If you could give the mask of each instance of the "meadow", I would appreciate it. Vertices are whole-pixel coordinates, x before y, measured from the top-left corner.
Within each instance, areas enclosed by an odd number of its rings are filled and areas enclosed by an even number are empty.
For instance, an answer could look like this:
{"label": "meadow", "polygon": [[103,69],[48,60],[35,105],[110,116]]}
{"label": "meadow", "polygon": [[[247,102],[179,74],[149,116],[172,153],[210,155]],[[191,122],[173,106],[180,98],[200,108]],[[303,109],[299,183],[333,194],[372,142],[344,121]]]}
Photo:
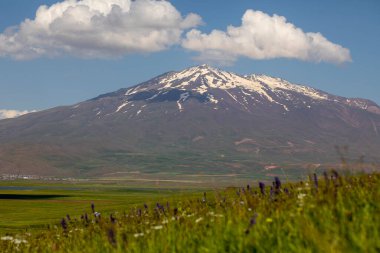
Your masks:
{"label": "meadow", "polygon": [[356,175],[341,175],[334,171],[322,175],[311,175],[308,179],[297,182],[289,182],[276,176],[273,181],[257,182],[236,187],[213,189],[198,187],[196,190],[178,187],[150,187],[140,188],[135,185],[126,186],[119,183],[47,183],[2,182],[0,200],[0,252],[380,252],[380,174],[376,173]]}

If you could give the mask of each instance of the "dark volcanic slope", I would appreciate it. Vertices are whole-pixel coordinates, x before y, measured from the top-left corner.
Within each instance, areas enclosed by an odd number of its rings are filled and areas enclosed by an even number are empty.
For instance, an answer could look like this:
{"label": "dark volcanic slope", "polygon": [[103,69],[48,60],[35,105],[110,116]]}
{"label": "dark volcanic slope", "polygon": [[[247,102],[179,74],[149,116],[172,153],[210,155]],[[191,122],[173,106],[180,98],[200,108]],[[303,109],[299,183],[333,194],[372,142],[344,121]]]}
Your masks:
{"label": "dark volcanic slope", "polygon": [[380,108],[373,102],[362,99],[349,99],[332,95],[304,86],[292,84],[284,80],[261,75],[241,76],[202,65],[177,72],[170,72],[134,87],[103,95],[70,107],[60,107],[23,116],[16,119],[0,121],[0,172],[7,173],[83,176],[97,176],[116,171],[153,171],[221,173],[225,172],[256,173],[269,164],[289,165],[300,168],[313,164],[331,164],[340,162],[334,146],[349,145],[349,154],[355,159],[363,155],[365,161],[376,162],[380,160]]}

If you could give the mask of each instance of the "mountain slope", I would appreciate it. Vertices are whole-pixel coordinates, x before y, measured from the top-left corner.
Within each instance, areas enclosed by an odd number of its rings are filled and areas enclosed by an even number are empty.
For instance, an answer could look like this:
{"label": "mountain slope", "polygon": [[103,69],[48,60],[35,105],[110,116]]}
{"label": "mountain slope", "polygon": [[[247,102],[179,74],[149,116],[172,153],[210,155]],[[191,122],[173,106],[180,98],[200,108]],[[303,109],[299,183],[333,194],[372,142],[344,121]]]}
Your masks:
{"label": "mountain slope", "polygon": [[330,165],[340,162],[334,146],[349,145],[349,156],[356,159],[363,155],[366,162],[379,162],[380,135],[380,108],[373,102],[363,99],[349,99],[329,94],[309,87],[292,84],[284,80],[263,75],[242,76],[210,67],[204,64],[177,72],[170,72],[133,87],[106,94],[73,106],[55,108],[23,116],[16,119],[0,121],[0,172],[8,173],[18,171],[25,174],[38,174],[68,176],[101,176],[109,172],[124,171],[190,173],[266,173],[264,169],[274,165],[304,168],[314,164]]}

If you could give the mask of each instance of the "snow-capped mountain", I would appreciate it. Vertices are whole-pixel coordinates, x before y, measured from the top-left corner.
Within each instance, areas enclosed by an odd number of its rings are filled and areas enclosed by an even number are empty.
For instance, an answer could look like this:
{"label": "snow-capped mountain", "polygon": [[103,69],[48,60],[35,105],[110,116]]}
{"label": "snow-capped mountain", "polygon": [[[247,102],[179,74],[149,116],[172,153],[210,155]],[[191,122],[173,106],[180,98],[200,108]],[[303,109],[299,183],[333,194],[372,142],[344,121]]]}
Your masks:
{"label": "snow-capped mountain", "polygon": [[[285,80],[264,75],[246,75],[242,76],[234,73],[228,72],[205,65],[190,68],[177,72],[170,72],[155,78],[147,82],[128,89],[124,89],[117,92],[100,96],[98,99],[119,96],[119,104],[116,104],[114,113],[126,113],[130,110],[136,109],[135,104],[139,101],[144,101],[147,103],[139,107],[136,114],[139,115],[149,104],[167,101],[176,102],[179,112],[185,111],[186,101],[193,99],[210,106],[215,110],[222,109],[228,109],[228,99],[233,105],[232,106],[250,113],[255,110],[258,106],[266,105],[273,108],[283,110],[284,115],[292,109],[298,109],[302,108],[309,109],[314,105],[331,102],[369,111],[380,115],[379,107],[374,103],[368,100],[362,99],[349,99],[331,95],[325,92],[302,85],[293,84]],[[107,115],[112,112],[108,108],[102,112],[99,107],[96,111],[96,116]]]}
{"label": "snow-capped mountain", "polygon": [[24,116],[17,119],[0,121],[0,168],[6,172],[15,167],[32,172],[72,175],[99,175],[111,171],[174,171],[184,173],[193,173],[201,171],[252,173],[265,172],[265,168],[288,165],[298,168],[307,167],[311,164],[329,165],[339,163],[335,147],[349,145],[349,156],[357,158],[363,155],[368,162],[378,161],[380,144],[380,108],[373,102],[363,99],[350,99],[337,96],[302,85],[293,84],[285,80],[264,75],[240,75],[204,65],[200,65],[177,72],[168,72],[136,86],[119,90],[69,107],[60,107]]}

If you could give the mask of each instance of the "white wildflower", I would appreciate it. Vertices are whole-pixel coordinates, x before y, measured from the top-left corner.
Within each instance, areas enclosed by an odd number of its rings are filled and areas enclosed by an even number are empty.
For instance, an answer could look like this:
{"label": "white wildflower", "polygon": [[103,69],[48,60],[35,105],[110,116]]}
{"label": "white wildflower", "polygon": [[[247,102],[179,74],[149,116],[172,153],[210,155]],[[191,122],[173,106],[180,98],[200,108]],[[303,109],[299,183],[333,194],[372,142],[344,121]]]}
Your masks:
{"label": "white wildflower", "polygon": [[195,220],[197,221],[194,222],[198,223],[203,220],[203,217],[201,217]]}
{"label": "white wildflower", "polygon": [[300,192],[297,196],[298,199],[302,200],[306,195],[307,194],[301,193]]}
{"label": "white wildflower", "polygon": [[1,240],[5,241],[7,240],[11,240],[15,239],[11,236],[5,236],[1,237]]}
{"label": "white wildflower", "polygon": [[23,239],[15,239],[12,241],[16,244],[27,243],[27,241]]}
{"label": "white wildflower", "polygon": [[144,233],[135,233],[134,236],[136,238],[144,236]]}
{"label": "white wildflower", "polygon": [[152,229],[156,230],[160,230],[164,227],[161,225],[156,225],[158,226],[153,226]]}

